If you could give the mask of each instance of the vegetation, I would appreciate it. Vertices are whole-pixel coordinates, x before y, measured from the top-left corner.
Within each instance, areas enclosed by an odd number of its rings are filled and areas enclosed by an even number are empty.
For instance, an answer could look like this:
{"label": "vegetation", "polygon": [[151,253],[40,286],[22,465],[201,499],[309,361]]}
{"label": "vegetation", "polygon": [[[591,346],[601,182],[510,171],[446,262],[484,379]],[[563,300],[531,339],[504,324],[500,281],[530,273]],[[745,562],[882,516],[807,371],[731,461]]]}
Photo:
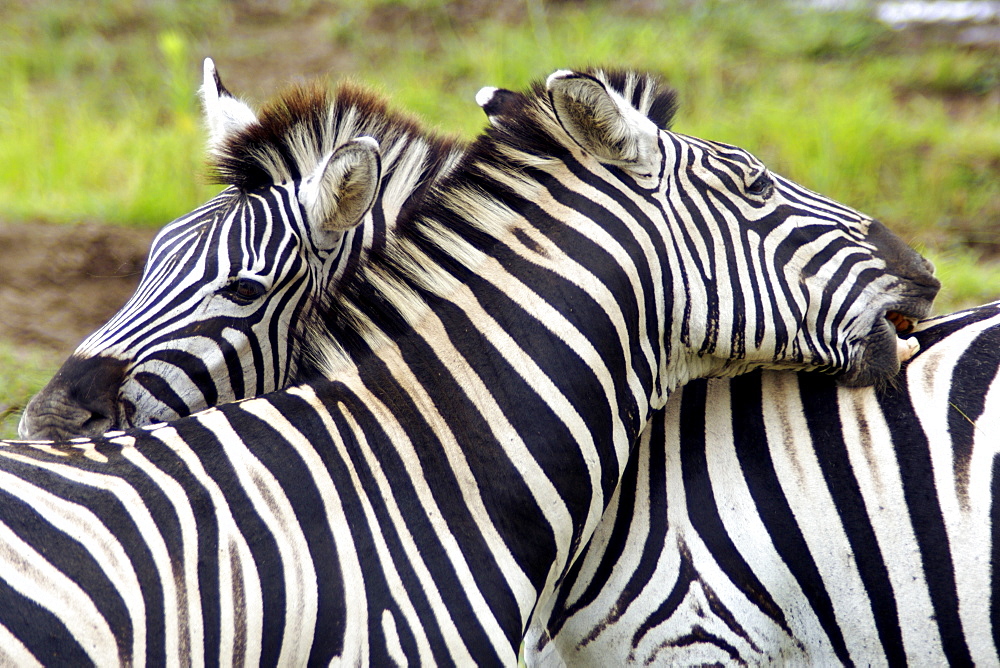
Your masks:
{"label": "vegetation", "polygon": [[39,351],[19,349],[0,340],[0,385],[3,389],[0,395],[0,438],[16,438],[16,428],[24,407],[29,399],[44,386],[57,370],[61,361]]}
{"label": "vegetation", "polygon": [[662,71],[681,93],[682,107],[675,126],[678,131],[737,144],[753,151],[777,172],[878,217],[933,258],[946,285],[938,309],[947,310],[1000,297],[1000,61],[997,48],[962,47],[936,31],[894,31],[861,12],[798,11],[793,3],[664,0],[658,3],[522,2],[500,5],[483,0],[362,0],[334,5],[316,0],[284,0],[277,11],[260,2],[182,1],[165,2],[0,0],[0,216],[10,220],[99,221],[127,225],[159,226],[210,196],[216,189],[196,176],[203,172],[203,137],[196,96],[203,56],[212,55],[229,87],[261,101],[284,83],[306,75],[352,76],[386,91],[396,103],[445,130],[472,137],[485,122],[472,97],[483,84],[517,88],[558,68],[600,63]]}

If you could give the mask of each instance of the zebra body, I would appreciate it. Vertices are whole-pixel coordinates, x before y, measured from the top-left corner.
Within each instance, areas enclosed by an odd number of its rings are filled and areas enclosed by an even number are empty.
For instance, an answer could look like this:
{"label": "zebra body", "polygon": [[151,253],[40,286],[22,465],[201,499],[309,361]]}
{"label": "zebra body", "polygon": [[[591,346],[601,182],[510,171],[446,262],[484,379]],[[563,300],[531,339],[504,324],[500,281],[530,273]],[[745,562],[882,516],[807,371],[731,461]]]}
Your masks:
{"label": "zebra body", "polygon": [[883,389],[841,387],[823,376],[763,371],[728,380],[693,381],[677,392],[645,430],[595,537],[555,595],[553,610],[530,628],[524,651],[529,665],[606,665],[610,656],[635,664],[785,663],[879,665],[997,664],[1000,633],[997,558],[1000,402],[1000,302],[920,323],[915,334],[922,351]]}
{"label": "zebra body", "polygon": [[[489,130],[397,225],[397,231],[321,304],[302,344],[323,380],[214,409],[164,425],[65,444],[8,444],[0,450],[0,469],[18,490],[0,509],[0,548],[13,562],[45,565],[30,587],[0,587],[0,624],[34,657],[74,644],[91,657],[154,662],[191,655],[194,661],[296,661],[512,663],[534,609],[543,610],[599,524],[638,436],[675,387],[697,376],[737,373],[761,366],[825,369],[856,383],[876,381],[898,369],[895,329],[883,316],[921,317],[938,289],[923,260],[872,220],[769,173],[745,151],[667,132],[674,97],[653,76],[560,71],[515,100],[514,122]],[[222,163],[243,203],[232,215],[244,216],[262,184],[243,175],[280,177],[315,173],[315,165],[264,164],[260,129],[252,122],[224,142]],[[88,600],[107,624],[97,631],[76,626]],[[730,286],[756,285],[752,303],[729,298]],[[310,164],[328,153],[310,150],[290,156]],[[300,216],[311,218],[299,192]]]}

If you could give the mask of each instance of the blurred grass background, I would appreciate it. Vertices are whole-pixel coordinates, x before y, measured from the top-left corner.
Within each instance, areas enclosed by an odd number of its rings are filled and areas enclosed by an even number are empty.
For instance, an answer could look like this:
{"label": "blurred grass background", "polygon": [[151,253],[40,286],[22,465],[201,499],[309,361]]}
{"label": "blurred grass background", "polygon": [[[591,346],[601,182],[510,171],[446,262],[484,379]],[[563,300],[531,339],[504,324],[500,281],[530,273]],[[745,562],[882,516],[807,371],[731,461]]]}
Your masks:
{"label": "blurred grass background", "polygon": [[[203,134],[196,94],[204,56],[213,56],[228,88],[259,103],[285,84],[313,76],[352,77],[384,91],[399,105],[444,130],[472,138],[485,122],[472,98],[483,84],[517,88],[558,68],[603,64],[658,70],[680,91],[682,106],[674,129],[684,133],[734,143],[752,151],[775,171],[877,217],[934,260],[945,286],[936,309],[941,312],[1000,298],[1000,51],[998,43],[963,45],[946,26],[895,30],[875,20],[869,7],[832,12],[803,9],[793,3],[752,1],[633,0],[629,2],[378,0],[333,3],[314,0],[252,1],[0,0],[0,220],[73,223],[82,220],[155,228],[189,210],[218,190],[203,180]],[[0,344],[5,390],[21,393],[0,405],[17,406],[62,362],[19,351],[13,355]]]}

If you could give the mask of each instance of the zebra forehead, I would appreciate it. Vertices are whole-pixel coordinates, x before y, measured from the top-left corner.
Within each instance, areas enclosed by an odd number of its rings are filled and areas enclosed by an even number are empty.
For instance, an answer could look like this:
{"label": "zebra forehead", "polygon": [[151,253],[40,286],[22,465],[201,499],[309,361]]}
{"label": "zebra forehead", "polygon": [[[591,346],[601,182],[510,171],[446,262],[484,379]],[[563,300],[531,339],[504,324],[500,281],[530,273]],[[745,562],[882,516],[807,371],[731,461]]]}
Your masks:
{"label": "zebra forehead", "polygon": [[394,146],[419,138],[448,149],[454,142],[425,132],[413,117],[389,108],[384,98],[363,86],[349,82],[342,83],[332,93],[325,83],[314,82],[291,87],[264,105],[256,121],[229,136],[213,151],[209,166],[211,177],[218,183],[235,186],[244,191],[297,180],[312,172],[325,155],[347,141],[361,135],[373,136],[380,144],[383,154],[389,153]]}

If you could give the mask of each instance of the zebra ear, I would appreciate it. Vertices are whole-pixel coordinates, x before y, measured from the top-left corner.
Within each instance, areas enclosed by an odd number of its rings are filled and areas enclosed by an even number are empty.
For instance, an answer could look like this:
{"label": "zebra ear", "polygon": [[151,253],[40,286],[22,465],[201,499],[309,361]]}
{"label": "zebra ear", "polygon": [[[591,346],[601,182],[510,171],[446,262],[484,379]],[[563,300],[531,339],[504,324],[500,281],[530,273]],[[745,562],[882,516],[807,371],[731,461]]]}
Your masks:
{"label": "zebra ear", "polygon": [[206,123],[209,134],[209,150],[214,151],[229,137],[248,126],[257,122],[256,114],[247,104],[233,96],[223,85],[211,57],[204,60],[204,79],[200,92],[203,102]]}
{"label": "zebra ear", "polygon": [[304,208],[310,225],[326,232],[340,232],[348,230],[358,224],[374,203],[381,179],[381,165],[378,142],[370,137],[359,137],[346,143],[325,157],[310,176],[302,181],[299,191],[299,199]]}
{"label": "zebra ear", "polygon": [[557,119],[565,130],[577,144],[600,161],[645,174],[654,173],[659,168],[658,129],[648,118],[593,76],[561,69],[549,76],[546,85]]}
{"label": "zebra ear", "polygon": [[492,87],[483,87],[476,95],[476,101],[486,114],[491,125],[498,125],[501,117],[506,116],[512,113],[523,96],[510,90]]}

